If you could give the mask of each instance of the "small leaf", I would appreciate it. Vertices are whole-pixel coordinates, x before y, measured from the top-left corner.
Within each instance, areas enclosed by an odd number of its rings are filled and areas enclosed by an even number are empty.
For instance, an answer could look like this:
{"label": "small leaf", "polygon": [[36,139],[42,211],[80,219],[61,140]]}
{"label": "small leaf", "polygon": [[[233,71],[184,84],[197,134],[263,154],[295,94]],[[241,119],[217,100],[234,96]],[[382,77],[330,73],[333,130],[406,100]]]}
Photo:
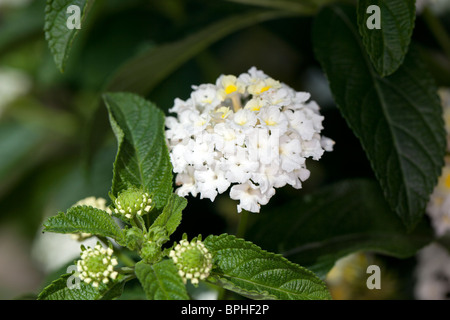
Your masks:
{"label": "small leaf", "polygon": [[48,218],[44,225],[44,232],[69,233],[89,233],[96,235],[107,237],[110,237],[121,243],[124,241],[123,233],[112,217],[106,212],[102,210],[88,206],[76,206],[67,210],[67,213],[60,212],[58,215]]}
{"label": "small leaf", "polygon": [[391,207],[400,217],[410,231],[423,217],[430,194],[433,190],[444,164],[444,157],[446,146],[446,136],[440,103],[433,80],[424,67],[413,47],[411,47],[401,67],[392,75],[382,78],[374,70],[366,54],[357,29],[354,7],[334,6],[324,9],[316,18],[313,29],[313,40],[316,56],[327,76],[337,105],[348,124],[360,141],[372,166],[375,174]]}
{"label": "small leaf", "polygon": [[56,64],[62,73],[63,72],[74,40],[79,31],[77,28],[69,29],[67,25],[67,21],[70,16],[67,12],[69,6],[77,6],[80,10],[80,20],[81,26],[85,19],[90,8],[94,1],[92,0],[47,0],[47,3],[45,11],[45,23],[44,27],[45,35],[49,48],[53,55]]}
{"label": "small leaf", "polygon": [[377,181],[362,179],[340,181],[315,192],[294,200],[276,208],[263,211],[257,222],[247,231],[248,239],[269,250],[282,254],[291,261],[303,265],[323,278],[333,266],[337,260],[351,253],[362,251],[375,252],[398,258],[407,258],[415,255],[417,251],[429,243],[433,238],[433,231],[429,225],[424,222],[418,225],[413,232],[408,233],[401,221],[391,210],[383,195]]}
{"label": "small leaf", "polygon": [[145,263],[142,261],[137,263],[135,267],[135,273],[143,288],[148,300],[188,300],[189,298],[184,284],[178,273],[178,271],[171,259],[166,259],[152,265]]}
{"label": "small leaf", "polygon": [[158,226],[165,228],[169,237],[177,228],[181,221],[182,217],[182,210],[186,207],[187,203],[186,199],[173,193],[167,204],[164,208],[162,213],[158,216],[150,228]]}
{"label": "small leaf", "polygon": [[330,294],[324,282],[319,279],[314,273],[289,261],[282,256],[265,251],[253,243],[224,234],[219,236],[208,236],[204,241],[204,245],[212,254],[214,267],[208,280],[221,285],[226,289],[236,292],[248,298],[259,299],[302,300],[330,299]]}
{"label": "small leaf", "polygon": [[110,300],[117,298],[121,295],[125,281],[118,281],[113,283],[105,284],[101,283],[97,289],[91,285],[79,280],[74,274],[64,274],[58,279],[54,281],[42,290],[42,291],[38,296],[37,300],[99,300],[103,299]]}
{"label": "small leaf", "polygon": [[151,195],[156,208],[163,208],[172,194],[172,167],[164,134],[165,118],[163,112],[153,104],[138,96],[130,93],[109,93],[104,95],[104,100],[108,108],[111,125],[118,141],[118,150],[114,166],[114,173],[112,185],[112,195],[117,196],[119,192],[133,186],[146,189]]}
{"label": "small leaf", "polygon": [[[383,0],[359,0],[357,11],[358,14],[357,18],[360,34],[362,35],[363,43],[374,66],[378,73],[382,76],[386,76],[395,72],[402,63],[408,50],[415,22],[415,5],[414,1],[408,0],[385,1]],[[375,12],[367,11],[370,5],[376,5],[379,9],[379,17],[380,29],[369,29],[367,25],[368,19],[370,23],[372,15],[376,14]]]}

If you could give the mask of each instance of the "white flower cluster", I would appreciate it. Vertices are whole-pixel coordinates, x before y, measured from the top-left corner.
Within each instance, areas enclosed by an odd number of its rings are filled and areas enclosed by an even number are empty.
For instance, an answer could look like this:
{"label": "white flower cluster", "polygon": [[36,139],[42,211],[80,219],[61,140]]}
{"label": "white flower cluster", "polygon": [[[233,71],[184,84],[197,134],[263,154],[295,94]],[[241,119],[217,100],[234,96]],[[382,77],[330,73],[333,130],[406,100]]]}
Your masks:
{"label": "white flower cluster", "polygon": [[319,112],[319,106],[313,101],[309,101],[311,94],[304,92],[297,92],[286,85],[269,77],[263,72],[252,67],[249,71],[238,76],[223,75],[218,78],[215,84],[205,84],[194,86],[190,98],[185,101],[177,98],[169,111],[177,114],[166,118],[166,133],[173,169],[176,174],[177,193],[182,196],[200,194],[200,198],[208,198],[212,201],[231,186],[230,197],[235,200],[239,200],[238,213],[243,209],[252,212],[260,212],[260,206],[266,204],[275,193],[275,189],[289,184],[295,188],[301,188],[302,182],[309,178],[310,173],[305,164],[306,158],[320,159],[324,151],[332,151],[334,142],[320,135],[323,118]]}
{"label": "white flower cluster", "polygon": [[76,206],[91,206],[91,207],[106,211],[108,210],[107,206],[106,205],[106,199],[100,197],[98,198],[91,196],[80,200],[73,205]]}
{"label": "white flower cluster", "polygon": [[189,279],[193,285],[197,285],[199,281],[206,279],[209,275],[212,268],[212,255],[200,240],[194,240],[190,242],[184,239],[170,251],[169,255],[177,266],[179,275],[182,277],[184,284]]}
{"label": "white flower cluster", "polygon": [[107,284],[110,280],[115,280],[119,273],[113,269],[118,263],[117,259],[112,256],[113,252],[112,248],[105,248],[98,244],[93,248],[88,248],[81,252],[81,260],[78,260],[77,265],[79,273],[79,278],[88,284],[92,282],[92,286],[98,287],[100,283]]}
{"label": "white flower cluster", "polygon": [[[427,206],[426,211],[431,220],[431,223],[437,236],[441,236],[450,230],[450,156],[446,156],[445,160],[445,164],[442,170],[440,178],[438,179],[438,183],[435,187]],[[439,92],[442,103],[445,125],[447,133],[447,152],[450,152],[450,90],[441,89]]]}
{"label": "white flower cluster", "polygon": [[430,197],[427,207],[426,211],[431,221],[434,231],[437,236],[443,236],[446,232],[450,231],[450,158],[446,157],[446,164],[442,170],[442,173],[438,181],[438,183]]}
{"label": "white flower cluster", "polygon": [[443,247],[436,243],[432,243],[421,250],[417,256],[418,262],[415,272],[416,280],[415,289],[415,295],[416,299],[425,300],[446,300],[450,299],[450,256],[448,251]]}

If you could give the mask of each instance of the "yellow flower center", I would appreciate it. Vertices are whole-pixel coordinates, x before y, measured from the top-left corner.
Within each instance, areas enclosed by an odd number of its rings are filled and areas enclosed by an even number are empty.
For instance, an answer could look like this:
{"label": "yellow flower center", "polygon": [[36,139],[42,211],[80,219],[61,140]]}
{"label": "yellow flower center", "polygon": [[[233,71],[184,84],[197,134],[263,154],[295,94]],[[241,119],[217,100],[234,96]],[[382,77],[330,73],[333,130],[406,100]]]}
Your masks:
{"label": "yellow flower center", "polygon": [[272,126],[273,126],[277,124],[276,122],[270,119],[265,120],[263,121],[267,124],[265,125]]}
{"label": "yellow flower center", "polygon": [[447,174],[446,178],[445,179],[445,187],[449,189],[450,189],[450,174]]}
{"label": "yellow flower center", "polygon": [[237,87],[233,84],[229,85],[225,87],[225,92],[226,94],[230,94],[236,91],[237,91]]}
{"label": "yellow flower center", "polygon": [[230,108],[228,107],[221,107],[216,110],[217,113],[222,113],[221,117],[222,119],[226,119],[229,115],[231,112]]}

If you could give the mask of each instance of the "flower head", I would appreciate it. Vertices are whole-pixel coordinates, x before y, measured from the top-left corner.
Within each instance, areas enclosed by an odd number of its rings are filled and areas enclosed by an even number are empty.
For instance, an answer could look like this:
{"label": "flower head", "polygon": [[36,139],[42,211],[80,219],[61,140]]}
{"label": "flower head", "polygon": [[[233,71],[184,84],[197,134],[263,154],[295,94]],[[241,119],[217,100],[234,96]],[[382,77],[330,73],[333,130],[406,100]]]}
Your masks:
{"label": "flower head", "polygon": [[[437,236],[441,236],[450,231],[450,156],[445,156],[445,163],[440,176],[427,205],[426,212],[431,219],[431,223]],[[441,100],[443,111],[443,116],[447,135],[447,155],[450,151],[450,90],[446,89],[440,89],[439,93]]]}
{"label": "flower head", "polygon": [[149,212],[152,208],[152,200],[148,193],[144,192],[139,189],[135,188],[130,188],[121,192],[115,200],[114,203],[115,207],[114,211],[115,213],[123,216],[128,219],[132,219],[135,215],[141,216]]}
{"label": "flower head", "polygon": [[230,75],[221,75],[214,84],[204,84],[193,87],[194,91],[188,100],[184,101],[177,98],[171,111],[177,115],[166,118],[166,135],[178,187],[176,192],[183,197],[189,194],[214,201],[217,195],[229,189],[231,198],[238,200],[237,211],[246,210],[259,213],[261,205],[266,204],[275,193],[275,189],[289,184],[295,188],[301,188],[302,182],[309,177],[309,171],[306,167],[305,159],[319,160],[325,151],[332,151],[334,142],[321,135],[323,117],[319,112],[319,106],[313,101],[309,101],[310,93],[298,92],[253,67],[247,72],[238,76]]}
{"label": "flower head", "polygon": [[80,279],[87,283],[92,283],[93,287],[98,287],[100,283],[106,283],[117,278],[118,272],[113,269],[118,263],[117,259],[112,256],[113,252],[112,248],[105,248],[98,244],[93,248],[87,248],[82,247],[81,259],[77,263]]}
{"label": "flower head", "polygon": [[450,290],[450,282],[447,280],[450,279],[450,256],[446,248],[436,242],[433,242],[419,251],[417,255],[417,265],[415,271],[415,278],[416,278],[414,290],[415,298],[421,300],[445,300],[449,298]]}
{"label": "flower head", "polygon": [[184,238],[170,251],[169,255],[172,259],[179,270],[179,274],[182,278],[185,284],[189,278],[192,284],[196,285],[200,282],[198,281],[206,279],[209,275],[212,268],[212,255],[200,240],[193,240],[190,242]]}

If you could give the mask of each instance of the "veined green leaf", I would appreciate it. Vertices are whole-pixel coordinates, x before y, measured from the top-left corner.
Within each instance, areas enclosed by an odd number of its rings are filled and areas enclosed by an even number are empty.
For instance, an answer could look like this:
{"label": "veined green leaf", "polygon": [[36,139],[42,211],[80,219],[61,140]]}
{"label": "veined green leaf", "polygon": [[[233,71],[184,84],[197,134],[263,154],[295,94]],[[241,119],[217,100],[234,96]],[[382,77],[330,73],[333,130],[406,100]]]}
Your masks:
{"label": "veined green leaf", "polygon": [[164,208],[162,212],[156,219],[150,228],[158,226],[165,228],[169,237],[177,228],[181,221],[182,217],[182,210],[186,207],[187,203],[186,199],[173,193],[167,204]]}
{"label": "veined green leaf", "polygon": [[241,295],[255,299],[305,300],[330,299],[330,294],[325,284],[312,272],[300,266],[289,261],[280,255],[265,251],[253,243],[228,235],[224,234],[219,236],[208,236],[204,241],[204,245],[211,253],[213,257],[213,268],[209,280]]}
{"label": "veined green leaf", "polygon": [[163,112],[153,104],[134,94],[128,93],[109,93],[104,95],[104,100],[108,108],[111,124],[118,141],[118,150],[114,166],[114,173],[111,192],[114,196],[131,186],[144,187],[151,195],[156,207],[163,208],[172,194],[172,169],[167,146],[165,141],[164,128],[165,118]]}
{"label": "veined green leaf", "polygon": [[313,39],[316,56],[327,76],[337,105],[353,132],[359,139],[370,161],[376,176],[382,187],[386,198],[393,209],[400,217],[410,231],[423,216],[430,194],[433,190],[443,166],[446,143],[446,136],[440,103],[434,83],[414,50],[411,47],[401,67],[392,75],[382,78],[375,72],[362,44],[357,28],[354,7],[334,6],[325,9],[317,16],[313,30]]}
{"label": "veined green leaf", "polygon": [[128,91],[144,95],[151,91],[157,84],[180,66],[213,43],[218,40],[240,29],[265,21],[278,18],[292,16],[296,12],[282,11],[265,11],[263,12],[254,12],[228,17],[202,29],[198,32],[190,35],[184,39],[175,42],[162,45],[157,48],[152,48],[125,63],[116,73],[112,78],[107,87],[109,91]]}
{"label": "veined green leaf", "polygon": [[143,261],[137,263],[135,269],[135,273],[143,288],[148,300],[188,300],[189,298],[184,284],[178,273],[178,271],[171,259],[166,259],[152,265],[144,263]]}
{"label": "veined green leaf", "polygon": [[433,231],[430,226],[423,221],[411,233],[407,232],[399,217],[394,214],[385,200],[377,181],[362,179],[342,181],[326,187],[316,192],[304,196],[275,209],[263,210],[258,220],[247,232],[248,239],[269,250],[282,254],[291,261],[306,267],[315,272],[321,277],[325,276],[337,260],[353,252],[366,251],[375,252],[399,258],[405,258],[413,256],[418,250],[433,240]]}
{"label": "veined green leaf", "polygon": [[64,274],[58,279],[54,281],[46,287],[43,290],[38,296],[37,300],[111,300],[117,298],[122,294],[125,281],[120,280],[113,283],[105,284],[101,283],[97,289],[91,285],[79,280],[75,274]]}
{"label": "veined green leaf", "polygon": [[122,231],[113,218],[106,212],[102,210],[88,206],[76,206],[67,210],[67,213],[61,212],[58,215],[48,218],[44,225],[44,232],[69,233],[89,233],[96,235],[113,238],[118,242],[122,243],[124,239]]}
{"label": "veined green leaf", "polygon": [[47,0],[47,3],[45,11],[45,23],[44,27],[45,35],[50,50],[54,57],[55,63],[62,73],[63,72],[74,40],[80,29],[75,28],[69,29],[67,25],[67,19],[71,16],[71,12],[67,13],[69,6],[77,6],[80,10],[80,21],[82,25],[94,0]]}
{"label": "veined green leaf", "polygon": [[[402,63],[408,50],[415,22],[415,1],[409,0],[383,1],[385,0],[359,0],[357,11],[358,13],[357,18],[360,34],[362,35],[363,43],[372,62],[376,70],[382,77],[394,73]],[[379,29],[375,28],[370,29],[367,24],[371,25],[372,18],[379,18]],[[375,16],[378,12],[367,9],[372,5],[378,6],[375,10],[379,10],[379,17]]]}

